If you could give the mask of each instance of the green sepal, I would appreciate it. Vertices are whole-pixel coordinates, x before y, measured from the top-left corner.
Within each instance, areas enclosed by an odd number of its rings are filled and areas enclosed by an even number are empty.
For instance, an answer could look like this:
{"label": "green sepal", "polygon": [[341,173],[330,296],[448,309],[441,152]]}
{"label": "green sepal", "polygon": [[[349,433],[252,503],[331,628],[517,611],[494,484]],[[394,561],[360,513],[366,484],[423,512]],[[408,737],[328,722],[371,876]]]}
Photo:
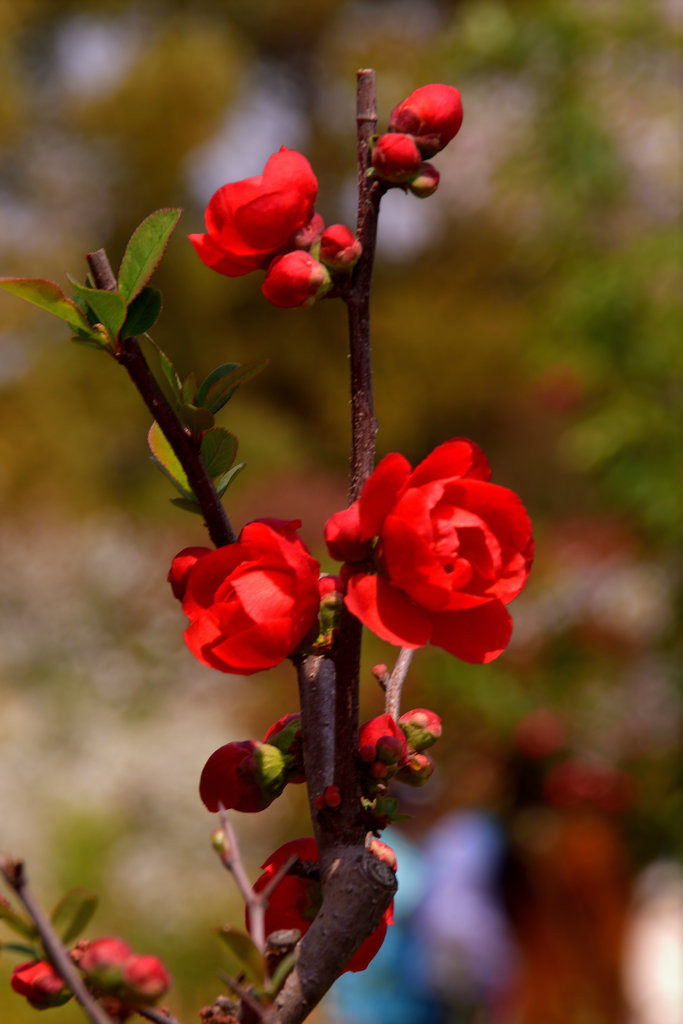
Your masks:
{"label": "green sepal", "polygon": [[4,897],[0,897],[0,920],[4,921],[11,930],[24,938],[31,940],[35,939],[38,933],[32,923],[21,915],[15,912],[9,903]]}
{"label": "green sepal", "polygon": [[277,796],[281,793],[287,782],[287,760],[283,752],[277,747],[269,743],[258,743],[254,748],[252,757],[258,773],[258,783],[264,794]]}
{"label": "green sepal", "polygon": [[112,340],[116,340],[127,316],[127,303],[122,294],[118,292],[88,287],[80,284],[69,276],[70,282],[76,293],[87,305],[94,318],[93,323],[101,323],[107,330]]}
{"label": "green sepal", "polygon": [[162,296],[160,291],[150,286],[145,286],[128,306],[127,316],[121,331],[121,339],[141,335],[148,331],[157,320],[162,308]]}
{"label": "green sepal", "polygon": [[179,417],[183,425],[190,431],[193,436],[197,437],[212,428],[214,424],[214,416],[207,410],[190,403],[183,403],[178,410]]}
{"label": "green sepal", "polygon": [[24,299],[65,321],[77,334],[99,340],[98,335],[94,334],[91,325],[83,312],[73,300],[66,297],[59,286],[54,282],[38,278],[22,278],[0,277],[0,285],[3,289]]}
{"label": "green sepal", "polygon": [[86,927],[93,915],[97,905],[97,898],[83,889],[75,889],[66,893],[51,912],[51,923],[65,945],[70,945],[81,933]]}
{"label": "green sepal", "polygon": [[157,422],[155,420],[148,433],[148,444],[154,461],[169,478],[174,485],[186,499],[193,500],[194,496],[185,472],[170,444]]}
{"label": "green sepal", "polygon": [[263,955],[248,934],[226,925],[216,930],[217,936],[230,953],[236,967],[235,974],[244,974],[247,980],[258,987],[263,987],[266,980],[266,967]]}
{"label": "green sepal", "polygon": [[229,400],[241,384],[251,379],[261,372],[268,364],[267,359],[244,364],[232,363],[223,364],[210,373],[202,383],[197,392],[196,400],[197,404],[209,410],[215,415]]}
{"label": "green sepal", "polygon": [[126,247],[119,271],[119,290],[127,302],[131,302],[142,290],[158,266],[163,256],[172,233],[180,217],[182,211],[177,208],[165,208],[153,212],[136,228]]}
{"label": "green sepal", "polygon": [[234,463],[238,448],[238,439],[226,429],[219,427],[213,427],[205,432],[201,443],[200,454],[210,476],[214,481],[222,477],[230,470]]}

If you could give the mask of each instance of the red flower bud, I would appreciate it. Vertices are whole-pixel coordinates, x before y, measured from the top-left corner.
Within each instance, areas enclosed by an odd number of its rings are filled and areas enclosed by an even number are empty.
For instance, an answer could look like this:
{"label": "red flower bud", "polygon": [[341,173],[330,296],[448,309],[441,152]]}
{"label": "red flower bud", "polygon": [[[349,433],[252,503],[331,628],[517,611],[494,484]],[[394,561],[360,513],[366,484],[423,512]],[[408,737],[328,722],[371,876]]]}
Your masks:
{"label": "red flower bud", "polygon": [[396,775],[396,780],[415,787],[419,787],[425,784],[434,772],[434,765],[429,756],[423,753],[414,753],[407,758],[400,768]]}
{"label": "red flower bud", "polygon": [[343,271],[350,270],[358,261],[362,252],[362,246],[354,234],[347,226],[340,224],[334,224],[324,230],[320,242],[319,259],[333,269]]}
{"label": "red flower bud", "polygon": [[362,724],[359,731],[359,750],[371,746],[376,753],[380,741],[391,740],[397,741],[397,749],[400,749],[400,756],[404,755],[407,748],[404,734],[390,714],[382,714]]}
{"label": "red flower bud", "polygon": [[168,990],[171,981],[170,976],[163,963],[155,955],[133,955],[128,960],[124,969],[122,979],[124,990],[122,997],[126,1004],[149,1005],[155,1002]]}
{"label": "red flower bud", "polygon": [[429,163],[423,163],[420,168],[415,178],[410,181],[408,186],[411,192],[419,198],[424,198],[428,197],[434,193],[438,186],[440,178],[439,173],[433,165]]}
{"label": "red flower bud", "polygon": [[407,712],[400,716],[399,725],[404,733],[408,744],[414,751],[422,751],[435,743],[442,733],[441,718],[429,709],[418,708]]}
{"label": "red flower bud", "polygon": [[209,811],[217,812],[221,803],[225,809],[233,809],[244,812],[257,812],[268,806],[282,791],[287,781],[285,759],[281,751],[269,744],[262,744],[250,741],[228,743],[219,748],[210,756],[201,774],[199,789],[201,799]]}
{"label": "red flower bud", "polygon": [[333,784],[326,787],[322,794],[315,798],[312,805],[318,810],[331,809],[335,809],[339,807],[341,803],[341,794],[338,786]]}
{"label": "red flower bud", "polygon": [[400,133],[388,133],[380,136],[376,141],[372,153],[372,165],[379,177],[392,183],[402,184],[411,180],[416,174],[422,163],[422,155],[411,135]]}
{"label": "red flower bud", "polygon": [[78,966],[87,974],[97,974],[114,969],[120,969],[132,954],[131,947],[121,939],[116,937],[105,937],[91,941],[80,955],[78,961]]}
{"label": "red flower bud", "polygon": [[300,249],[308,249],[319,240],[324,229],[324,221],[321,215],[315,211],[309,222],[295,233],[291,240],[293,248]]}
{"label": "red flower bud", "polygon": [[65,985],[62,979],[48,962],[43,960],[37,961],[33,960],[16,965],[10,979],[11,988],[19,994],[25,997],[31,1006],[37,1009],[43,1009],[60,1005],[68,1001],[71,997],[71,992]]}
{"label": "red flower bud", "polygon": [[442,149],[457,133],[462,123],[463,113],[461,97],[459,91],[452,86],[440,84],[429,84],[416,89],[392,111],[389,124],[390,130],[415,136],[418,145],[423,155],[429,157]]}
{"label": "red flower bud", "polygon": [[328,272],[322,264],[307,252],[297,249],[278,257],[270,264],[261,288],[263,295],[274,305],[281,308],[309,307],[325,294],[331,286],[331,280]]}

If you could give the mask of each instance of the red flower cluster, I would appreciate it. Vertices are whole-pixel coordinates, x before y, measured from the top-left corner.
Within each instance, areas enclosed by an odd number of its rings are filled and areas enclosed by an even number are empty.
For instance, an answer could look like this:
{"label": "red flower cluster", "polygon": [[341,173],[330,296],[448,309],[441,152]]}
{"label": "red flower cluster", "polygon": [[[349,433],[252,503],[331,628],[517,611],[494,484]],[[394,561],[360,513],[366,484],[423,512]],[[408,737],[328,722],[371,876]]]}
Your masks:
{"label": "red flower cluster", "polygon": [[271,303],[282,308],[308,306],[328,292],[333,283],[328,267],[336,271],[348,271],[360,257],[360,245],[347,227],[335,224],[324,230],[324,220],[313,210],[318,190],[318,182],[307,159],[300,153],[283,147],[269,158],[261,175],[223,185],[212,197],[205,212],[206,232],[188,236],[205,265],[232,278],[259,269],[267,270],[261,291]]}
{"label": "red flower cluster", "polygon": [[348,580],[345,602],[350,611],[383,640],[412,649],[431,643],[470,663],[485,663],[497,657],[508,645],[513,625],[505,607],[521,590],[529,574],[533,551],[530,520],[519,498],[511,491],[490,482],[490,468],[480,448],[467,439],[454,439],[439,446],[413,470],[403,456],[393,452],[380,462],[364,486],[359,500],[327,521],[325,535],[330,556],[345,562],[341,574]]}
{"label": "red flower cluster", "polygon": [[218,748],[208,759],[201,774],[199,789],[201,799],[209,811],[217,812],[221,803],[225,809],[233,809],[243,812],[257,812],[268,806],[283,790],[288,783],[301,783],[305,781],[301,732],[301,716],[297,713],[285,716],[268,729],[262,742],[250,741],[232,741]]}
{"label": "red flower cluster", "polygon": [[[79,943],[70,955],[83,974],[86,986],[118,1020],[123,1021],[137,1009],[153,1005],[170,987],[170,977],[164,965],[156,956],[135,954],[124,940],[114,937],[104,937],[88,943]],[[71,999],[71,992],[50,964],[43,960],[34,960],[20,964],[14,969],[10,981],[12,989],[25,998],[34,1008],[43,1009],[59,1005]]]}
{"label": "red flower cluster", "polygon": [[452,86],[440,84],[429,84],[414,91],[392,111],[387,133],[380,135],[375,141],[372,153],[372,166],[377,176],[392,184],[407,185],[413,193],[422,198],[432,194],[438,186],[439,174],[432,165],[423,161],[439,152],[456,134],[461,126],[463,114],[460,92]]}
{"label": "red flower cluster", "polygon": [[191,624],[185,632],[186,645],[201,662],[224,672],[248,675],[276,665],[293,653],[316,627],[320,599],[318,587],[319,565],[296,534],[300,521],[256,520],[244,527],[237,542],[214,550],[207,548],[185,548],[173,561],[168,579]]}
{"label": "red flower cluster", "polygon": [[[281,929],[298,929],[302,935],[307,931],[321,906],[322,896],[320,883],[315,873],[318,857],[317,844],[313,838],[301,838],[286,843],[273,853],[262,866],[264,871],[254,885],[255,892],[261,891],[290,857],[295,853],[308,871],[306,877],[299,874],[286,874],[270,894],[265,914],[266,935]],[[381,947],[389,924],[393,924],[393,901],[378,927],[363,943],[346,965],[345,971],[359,972],[365,969]],[[386,844],[381,844],[386,850],[381,852],[377,849],[372,852],[381,859],[388,859]],[[395,871],[395,856],[393,866]]]}

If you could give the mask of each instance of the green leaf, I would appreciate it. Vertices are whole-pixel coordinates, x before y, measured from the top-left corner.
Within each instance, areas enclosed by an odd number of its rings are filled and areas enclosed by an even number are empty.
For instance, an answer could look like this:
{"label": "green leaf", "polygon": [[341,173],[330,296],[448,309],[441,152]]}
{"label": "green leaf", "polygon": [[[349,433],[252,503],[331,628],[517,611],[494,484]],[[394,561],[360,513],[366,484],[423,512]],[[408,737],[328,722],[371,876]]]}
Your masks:
{"label": "green leaf", "polygon": [[70,277],[69,279],[77,294],[86,302],[96,321],[104,325],[113,340],[117,339],[120,331],[126,319],[127,311],[127,305],[123,296],[118,292],[93,288],[81,285]]}
{"label": "green leaf", "polygon": [[203,515],[203,510],[197,501],[189,498],[170,498],[171,503],[182,509],[196,514]]}
{"label": "green leaf", "polygon": [[155,420],[148,433],[148,443],[154,460],[167,475],[182,494],[189,498],[193,498],[193,493],[186,475],[169,442],[156,421]]}
{"label": "green leaf", "polygon": [[179,416],[184,426],[188,428],[193,435],[197,436],[213,427],[214,421],[213,415],[207,410],[196,406],[190,403],[183,403],[178,411]]}
{"label": "green leaf", "polygon": [[202,440],[200,454],[213,481],[227,472],[233,465],[238,450],[238,440],[233,434],[221,427],[215,427],[206,431]]}
{"label": "green leaf", "polygon": [[41,955],[40,947],[32,946],[22,943],[4,942],[0,942],[0,950],[17,953],[25,959],[40,959]]}
{"label": "green leaf", "polygon": [[244,364],[227,363],[221,366],[208,375],[201,385],[197,393],[197,404],[207,408],[214,414],[220,410],[229,400],[240,385],[259,374],[268,364],[267,359]]}
{"label": "green leaf", "polygon": [[134,299],[140,292],[152,275],[162,259],[172,233],[178,221],[182,211],[176,208],[159,209],[148,216],[135,230],[129,241],[123,257],[119,272],[119,290],[128,302]]}
{"label": "green leaf", "polygon": [[73,300],[65,297],[60,287],[55,283],[44,279],[0,277],[0,286],[7,291],[34,304],[67,322],[73,331],[94,337],[91,326],[86,317]]}
{"label": "green leaf", "polygon": [[180,403],[181,381],[170,359],[156,343],[148,336],[139,339],[145,357],[158,383],[172,407],[176,410]]}
{"label": "green leaf", "polygon": [[275,997],[284,983],[296,961],[298,950],[294,950],[283,958],[278,965],[269,982],[267,990],[268,994],[271,998]]}
{"label": "green leaf", "polygon": [[9,903],[2,897],[0,897],[0,920],[4,921],[11,930],[25,938],[32,940],[37,937],[37,932],[31,922],[15,912]]}
{"label": "green leaf", "polygon": [[146,286],[129,304],[126,319],[120,334],[122,338],[132,337],[143,334],[151,328],[158,318],[162,307],[162,296],[160,291],[150,286]]}
{"label": "green leaf", "polygon": [[225,946],[235,962],[237,969],[236,973],[244,973],[247,980],[258,986],[263,986],[266,976],[266,972],[264,958],[250,937],[245,933],[226,925],[216,931],[220,940]]}
{"label": "green leaf", "polygon": [[183,402],[191,404],[196,404],[197,384],[197,379],[196,374],[193,370],[183,382],[181,389],[181,397]]}
{"label": "green leaf", "polygon": [[81,889],[75,889],[70,891],[60,900],[51,913],[51,922],[64,944],[69,945],[78,937],[88,924],[95,910],[97,903],[96,897]]}
{"label": "green leaf", "polygon": [[228,487],[236,477],[246,466],[246,461],[235,466],[219,478],[213,481],[219,498],[222,498]]}

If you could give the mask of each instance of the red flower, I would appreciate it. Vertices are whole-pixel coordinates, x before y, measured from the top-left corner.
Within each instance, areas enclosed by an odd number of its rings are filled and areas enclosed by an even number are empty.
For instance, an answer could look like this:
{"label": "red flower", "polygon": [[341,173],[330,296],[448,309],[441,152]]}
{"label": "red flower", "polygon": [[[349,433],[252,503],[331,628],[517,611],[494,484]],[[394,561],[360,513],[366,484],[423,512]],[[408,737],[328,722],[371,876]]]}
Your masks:
{"label": "red flower", "polygon": [[61,978],[47,961],[37,961],[33,960],[16,965],[10,979],[10,984],[13,990],[26,998],[30,1005],[37,1009],[43,1009],[63,1004],[70,999],[71,994]]}
{"label": "red flower", "polygon": [[220,747],[210,756],[201,773],[199,789],[201,799],[210,812],[219,811],[219,802],[227,809],[233,809],[243,812],[256,812],[265,808],[282,792],[287,781],[284,755],[276,747],[251,741],[233,741]]}
{"label": "red flower", "polygon": [[234,278],[267,266],[274,256],[286,249],[292,237],[311,220],[318,189],[317,180],[307,159],[300,153],[283,147],[267,161],[262,175],[224,185],[210,199],[205,216],[207,233],[188,236],[204,264],[221,273]]}
{"label": "red flower", "polygon": [[186,585],[181,589],[183,610],[191,621],[184,635],[188,647],[201,662],[225,672],[247,675],[276,665],[293,653],[316,625],[319,605],[318,581],[319,565],[296,534],[300,521],[258,520],[244,526],[237,543],[205,552],[187,569],[187,548],[174,560],[169,576],[172,582],[183,576]]}
{"label": "red flower", "polygon": [[429,84],[416,89],[392,111],[389,128],[397,132],[408,133],[414,136],[423,156],[429,157],[444,148],[449,141],[456,135],[462,123],[463,111],[460,93],[455,87],[442,84]]}
{"label": "red flower", "polygon": [[410,181],[417,173],[423,162],[423,157],[412,136],[408,134],[398,133],[389,133],[379,136],[373,148],[372,155],[372,165],[380,178],[393,183],[404,183]]}
{"label": "red flower", "polygon": [[470,440],[456,438],[439,446],[413,470],[403,455],[392,453],[382,460],[364,486],[360,499],[347,509],[334,515],[326,524],[326,540],[331,556],[346,561],[343,571],[348,580],[345,602],[350,611],[381,638],[402,647],[417,648],[430,642],[471,663],[486,663],[499,655],[509,643],[512,624],[505,607],[521,590],[528,576],[533,552],[530,520],[519,498],[512,491],[489,482],[490,468],[481,450]]}
{"label": "red flower", "polygon": [[297,249],[277,257],[270,265],[261,287],[263,295],[274,305],[280,308],[293,308],[310,306],[327,292],[331,284],[329,273],[323,265],[307,252]]}
{"label": "red flower", "polygon": [[[287,873],[281,880],[270,895],[265,913],[265,926],[266,934],[282,929],[298,929],[302,935],[307,931],[320,908],[322,899],[319,880],[314,876],[309,878]],[[256,891],[261,891],[289,857],[294,853],[314,873],[318,858],[317,844],[313,838],[301,838],[286,843],[273,853],[263,865],[264,873],[253,886]],[[381,947],[388,925],[393,923],[393,901],[379,925],[363,943],[347,963],[345,971],[359,972],[365,969]]]}

